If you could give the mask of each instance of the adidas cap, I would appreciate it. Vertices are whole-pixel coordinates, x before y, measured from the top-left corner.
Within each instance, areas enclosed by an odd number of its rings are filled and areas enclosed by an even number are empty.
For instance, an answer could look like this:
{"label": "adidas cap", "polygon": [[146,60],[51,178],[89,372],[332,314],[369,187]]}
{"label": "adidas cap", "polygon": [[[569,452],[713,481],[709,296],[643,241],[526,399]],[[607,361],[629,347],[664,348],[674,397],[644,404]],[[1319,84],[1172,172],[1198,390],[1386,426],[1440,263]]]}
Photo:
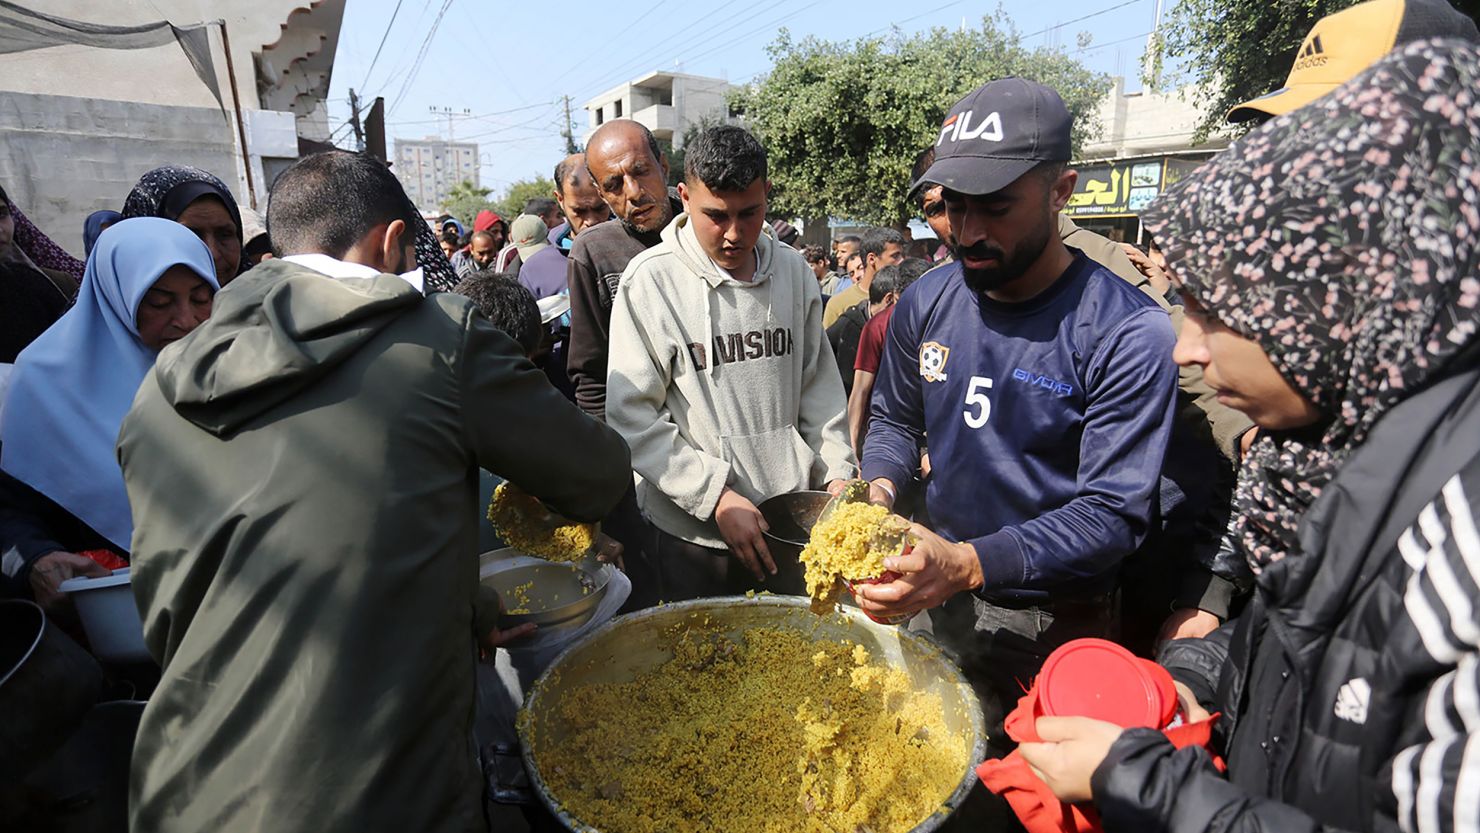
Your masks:
{"label": "adidas cap", "polygon": [[1399,45],[1437,37],[1457,37],[1473,42],[1480,41],[1480,32],[1470,18],[1455,9],[1445,0],[1371,0],[1327,16],[1317,22],[1302,44],[1284,86],[1268,94],[1232,108],[1226,118],[1231,122],[1278,116],[1293,111],[1323,96],[1364,70]]}
{"label": "adidas cap", "polygon": [[962,194],[983,195],[1003,189],[1043,161],[1070,161],[1072,119],[1060,96],[1053,89],[1023,78],[1004,78],[987,83],[954,104],[940,127],[933,164],[910,186],[911,195],[925,184],[937,184]]}

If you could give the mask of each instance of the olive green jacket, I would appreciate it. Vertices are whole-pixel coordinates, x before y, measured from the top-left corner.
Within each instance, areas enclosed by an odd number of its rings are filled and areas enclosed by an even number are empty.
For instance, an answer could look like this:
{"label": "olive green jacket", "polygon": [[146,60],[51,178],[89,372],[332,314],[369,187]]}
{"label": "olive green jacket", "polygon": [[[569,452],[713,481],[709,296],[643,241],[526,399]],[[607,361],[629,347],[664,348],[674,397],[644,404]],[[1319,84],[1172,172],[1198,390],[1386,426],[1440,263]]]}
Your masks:
{"label": "olive green jacket", "polygon": [[486,633],[498,611],[477,582],[477,473],[480,466],[523,487],[566,516],[587,521],[602,518],[631,486],[630,454],[619,435],[566,401],[508,338],[488,324],[461,295],[419,293],[396,276],[341,281],[275,259],[251,270],[217,295],[213,317],[186,339],[163,350],[121,429],[119,455],[134,516],[133,587],[149,647],[164,675],[144,713],[134,750],[130,802],[131,830],[225,833],[232,831],[482,831],[482,785],[471,737],[477,635]]}
{"label": "olive green jacket", "polygon": [[[1170,314],[1175,331],[1180,333],[1183,316],[1182,306],[1170,303],[1133,264],[1118,243],[1079,227],[1069,218],[1061,213],[1059,217],[1059,231],[1064,243],[1081,251],[1139,289]],[[1238,444],[1244,433],[1254,426],[1246,414],[1217,402],[1215,392],[1204,382],[1201,368],[1193,364],[1179,369],[1179,387],[1205,419],[1211,437],[1225,458],[1235,463],[1240,459]]]}

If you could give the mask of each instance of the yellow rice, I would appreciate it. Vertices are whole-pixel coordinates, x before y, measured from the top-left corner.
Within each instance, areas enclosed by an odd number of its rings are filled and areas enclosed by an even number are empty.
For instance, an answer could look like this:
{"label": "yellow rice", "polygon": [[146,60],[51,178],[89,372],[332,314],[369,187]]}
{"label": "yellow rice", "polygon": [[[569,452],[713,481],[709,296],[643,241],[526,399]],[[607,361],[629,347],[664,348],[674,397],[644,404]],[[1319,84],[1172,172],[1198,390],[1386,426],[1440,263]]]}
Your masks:
{"label": "yellow rice", "polygon": [[607,833],[905,833],[939,810],[969,766],[966,739],[945,730],[939,696],[915,690],[904,673],[872,660],[865,647],[850,642],[816,641],[793,629],[750,629],[739,644],[717,633],[695,629],[676,634],[672,660],[626,684],[592,684],[565,692],[550,719],[557,719],[568,732],[561,742],[544,747],[535,738],[535,759],[553,797],[574,817]]}
{"label": "yellow rice", "polygon": [[596,525],[585,523],[567,523],[551,513],[537,500],[505,482],[496,488],[486,514],[497,533],[507,545],[528,554],[556,562],[580,561],[592,547],[596,536]]}

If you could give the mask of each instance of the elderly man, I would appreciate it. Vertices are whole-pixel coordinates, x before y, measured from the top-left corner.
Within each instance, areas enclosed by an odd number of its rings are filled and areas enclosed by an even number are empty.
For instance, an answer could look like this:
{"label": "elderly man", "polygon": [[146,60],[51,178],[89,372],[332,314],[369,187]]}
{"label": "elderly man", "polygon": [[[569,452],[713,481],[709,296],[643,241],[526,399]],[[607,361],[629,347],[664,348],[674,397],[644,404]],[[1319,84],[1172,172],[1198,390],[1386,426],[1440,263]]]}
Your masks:
{"label": "elderly man", "polygon": [[647,127],[630,120],[614,120],[595,130],[586,149],[587,170],[618,221],[595,226],[577,239],[570,256],[568,278],[571,301],[571,329],[569,368],[579,405],[593,416],[604,418],[610,318],[619,279],[634,256],[660,243],[659,233],[683,207],[667,192],[668,161]]}
{"label": "elderly man", "polygon": [[629,453],[620,436],[564,401],[514,343],[453,292],[424,296],[398,274],[413,266],[416,216],[394,175],[373,158],[335,151],[307,157],[281,174],[274,188],[267,224],[279,255],[239,279],[231,296],[218,295],[211,325],[176,343],[145,381],[120,433],[119,456],[134,516],[133,587],[151,653],[162,665],[162,678],[142,717],[134,749],[129,806],[131,829],[174,833],[257,831],[394,830],[460,833],[484,829],[482,784],[471,737],[477,648],[499,644],[497,595],[478,584],[478,468],[514,482],[566,517],[593,521],[605,515],[631,485]]}

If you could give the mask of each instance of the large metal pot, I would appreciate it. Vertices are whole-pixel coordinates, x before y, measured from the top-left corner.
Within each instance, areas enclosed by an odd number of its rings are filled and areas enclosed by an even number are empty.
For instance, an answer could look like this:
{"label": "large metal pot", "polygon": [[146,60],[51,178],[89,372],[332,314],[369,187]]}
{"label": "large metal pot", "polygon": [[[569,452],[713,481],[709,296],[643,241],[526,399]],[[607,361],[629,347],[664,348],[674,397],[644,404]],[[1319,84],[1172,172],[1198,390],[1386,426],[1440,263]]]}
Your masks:
{"label": "large metal pot", "polygon": [[[944,807],[952,812],[963,802],[977,780],[973,768],[985,755],[986,743],[982,712],[975,694],[948,653],[930,637],[900,628],[876,624],[854,609],[821,618],[812,613],[806,598],[762,596],[753,598],[731,597],[681,602],[618,617],[582,638],[557,657],[530,690],[518,728],[525,765],[537,795],[568,830],[578,833],[602,833],[601,829],[569,815],[558,796],[552,795],[539,769],[539,752],[543,744],[561,744],[565,733],[556,716],[563,693],[586,684],[625,682],[670,660],[663,634],[696,614],[726,629],[733,639],[751,628],[792,628],[819,640],[849,640],[863,645],[876,658],[907,673],[917,688],[941,697],[947,729],[969,737],[969,758],[961,761],[962,778]],[[922,821],[911,833],[929,833],[942,825],[950,812],[937,812]]]}
{"label": "large metal pot", "polygon": [[13,783],[57,750],[73,732],[99,697],[104,683],[102,670],[94,658],[52,623],[38,606],[25,600],[0,600],[0,713],[7,717],[0,721],[0,783]]}

